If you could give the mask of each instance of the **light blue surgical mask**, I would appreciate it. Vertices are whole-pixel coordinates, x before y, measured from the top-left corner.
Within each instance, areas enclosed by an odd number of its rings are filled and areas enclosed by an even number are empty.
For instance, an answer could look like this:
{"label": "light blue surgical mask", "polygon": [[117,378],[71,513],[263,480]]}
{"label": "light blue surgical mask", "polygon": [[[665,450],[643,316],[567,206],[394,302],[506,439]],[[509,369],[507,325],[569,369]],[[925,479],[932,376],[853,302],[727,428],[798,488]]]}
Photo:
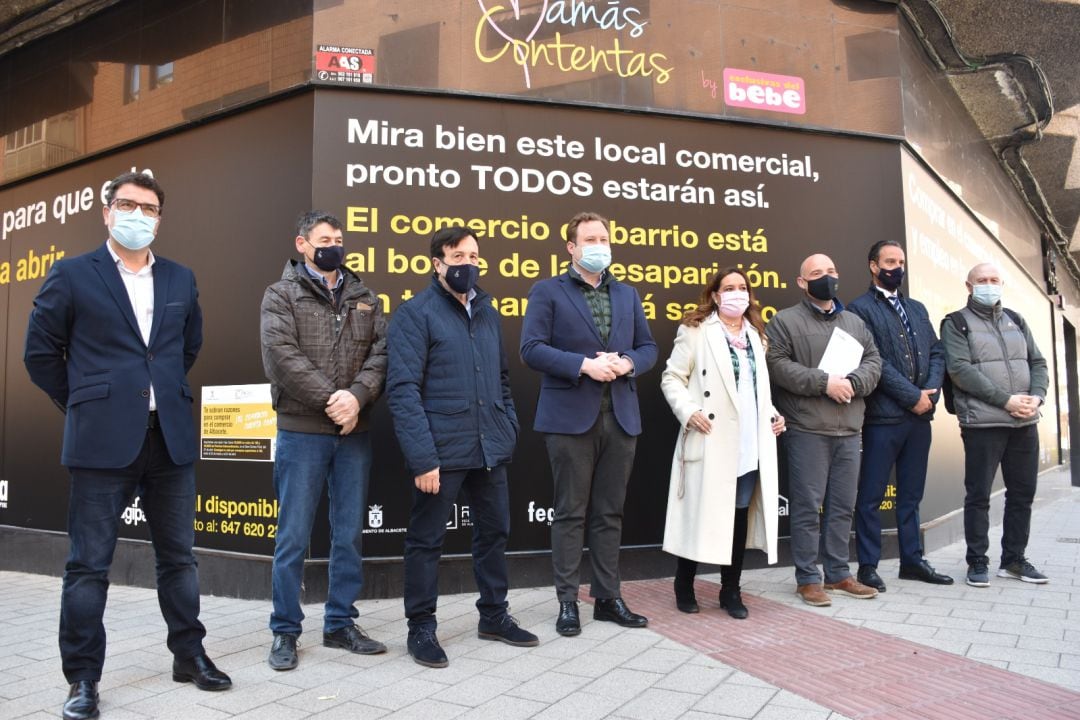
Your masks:
{"label": "light blue surgical mask", "polygon": [[991,307],[1000,302],[1002,294],[1002,286],[994,284],[981,284],[973,286],[972,293],[972,297],[979,303],[986,306]]}
{"label": "light blue surgical mask", "polygon": [[592,244],[583,246],[581,259],[577,262],[583,269],[591,273],[599,273],[605,270],[611,264],[611,251],[609,246],[600,244]]}
{"label": "light blue surgical mask", "polygon": [[148,247],[154,241],[157,219],[144,217],[138,209],[126,213],[114,209],[115,222],[110,232],[111,236],[122,246],[133,251]]}

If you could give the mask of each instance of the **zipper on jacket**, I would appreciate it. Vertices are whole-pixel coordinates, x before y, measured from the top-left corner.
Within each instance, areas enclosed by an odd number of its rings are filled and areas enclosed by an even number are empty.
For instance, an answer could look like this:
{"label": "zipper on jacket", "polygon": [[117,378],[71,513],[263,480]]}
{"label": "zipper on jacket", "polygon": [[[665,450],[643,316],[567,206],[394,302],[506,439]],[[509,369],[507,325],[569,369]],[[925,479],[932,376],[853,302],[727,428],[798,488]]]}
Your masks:
{"label": "zipper on jacket", "polygon": [[[1011,366],[1011,360],[1006,342],[1001,331],[1000,324],[1000,317],[991,323],[1002,352],[1004,365],[1009,379],[1009,390],[1010,394],[1015,393],[1016,385]],[[1003,311],[1001,318],[1006,317]]]}

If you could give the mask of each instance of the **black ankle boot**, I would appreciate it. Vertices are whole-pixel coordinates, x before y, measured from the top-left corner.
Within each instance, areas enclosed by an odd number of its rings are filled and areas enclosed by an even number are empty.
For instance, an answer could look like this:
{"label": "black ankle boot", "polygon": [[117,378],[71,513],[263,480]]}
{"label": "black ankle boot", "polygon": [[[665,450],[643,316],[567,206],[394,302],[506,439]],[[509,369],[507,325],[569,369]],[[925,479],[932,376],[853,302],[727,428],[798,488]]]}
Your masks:
{"label": "black ankle boot", "polygon": [[719,600],[721,608],[726,609],[729,615],[736,619],[744,619],[748,617],[748,610],[741,600],[741,593],[738,588],[730,589],[722,586],[719,596]]}
{"label": "black ankle boot", "polygon": [[748,508],[736,508],[734,517],[731,561],[730,565],[721,567],[721,590],[719,596],[720,606],[728,611],[729,615],[737,619],[745,619],[748,615],[748,610],[741,600],[740,585],[746,546],[746,537],[748,529]]}
{"label": "black ankle boot", "polygon": [[678,556],[676,572],[674,579],[674,591],[677,609],[682,612],[691,614],[700,612],[694,588],[694,582],[698,563]]}

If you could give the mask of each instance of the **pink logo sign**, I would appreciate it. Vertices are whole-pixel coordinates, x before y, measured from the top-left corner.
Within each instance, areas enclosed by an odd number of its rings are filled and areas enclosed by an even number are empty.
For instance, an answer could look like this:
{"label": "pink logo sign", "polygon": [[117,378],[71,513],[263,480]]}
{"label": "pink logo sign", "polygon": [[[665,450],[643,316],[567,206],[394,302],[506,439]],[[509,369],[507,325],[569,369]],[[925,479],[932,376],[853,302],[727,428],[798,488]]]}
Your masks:
{"label": "pink logo sign", "polygon": [[723,73],[724,99],[728,106],[797,114],[805,114],[805,84],[803,78],[730,68],[725,68]]}

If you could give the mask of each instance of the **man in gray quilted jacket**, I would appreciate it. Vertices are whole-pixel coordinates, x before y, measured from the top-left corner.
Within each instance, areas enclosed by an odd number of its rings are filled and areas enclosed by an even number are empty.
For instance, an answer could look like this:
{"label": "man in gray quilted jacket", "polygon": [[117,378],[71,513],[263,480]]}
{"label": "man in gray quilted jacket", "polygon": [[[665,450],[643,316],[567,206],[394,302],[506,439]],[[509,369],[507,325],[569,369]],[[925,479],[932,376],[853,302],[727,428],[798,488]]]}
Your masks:
{"label": "man in gray quilted jacket", "polygon": [[968,563],[967,584],[976,587],[989,586],[988,557],[989,502],[991,486],[1000,465],[1006,490],[1000,569],[996,575],[1032,583],[1047,583],[1047,578],[1024,557],[1030,529],[1031,506],[1036,489],[1039,460],[1039,442],[1037,426],[1048,385],[1048,367],[1023,319],[1015,311],[1004,309],[1001,303],[1003,283],[999,269],[993,263],[982,263],[969,270],[966,285],[969,295],[966,306],[943,320],[941,331],[946,354],[946,367],[954,389],[955,405],[965,451],[965,483],[964,520]]}

